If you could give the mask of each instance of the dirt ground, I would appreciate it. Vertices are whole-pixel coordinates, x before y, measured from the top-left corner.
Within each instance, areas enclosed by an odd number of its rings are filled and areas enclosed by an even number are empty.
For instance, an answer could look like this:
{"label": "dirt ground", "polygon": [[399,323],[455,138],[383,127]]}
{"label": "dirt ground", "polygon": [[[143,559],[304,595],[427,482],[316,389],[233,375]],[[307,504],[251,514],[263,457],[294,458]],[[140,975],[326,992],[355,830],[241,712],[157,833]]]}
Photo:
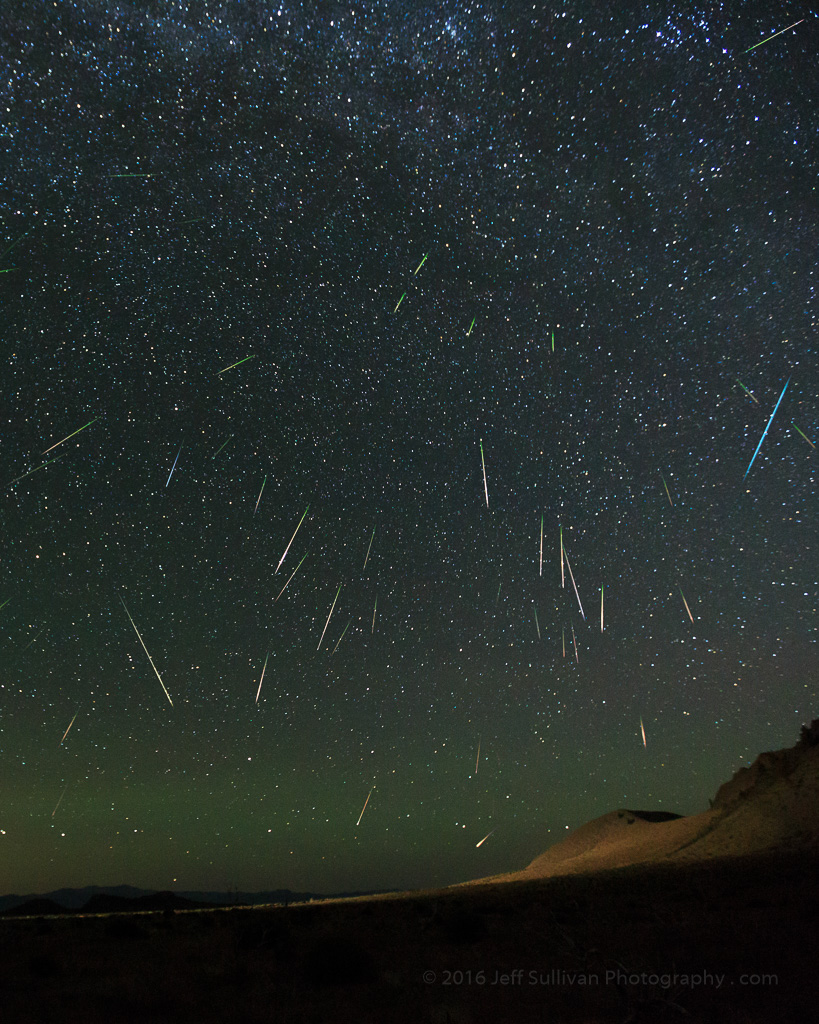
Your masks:
{"label": "dirt ground", "polygon": [[4,1023],[187,1022],[423,1022],[461,1024],[480,1021],[551,1022],[715,1022],[737,1024],[811,1019],[819,910],[819,878],[814,854],[736,858],[697,866],[633,868],[599,874],[280,907],[90,916],[0,917],[0,1017]]}

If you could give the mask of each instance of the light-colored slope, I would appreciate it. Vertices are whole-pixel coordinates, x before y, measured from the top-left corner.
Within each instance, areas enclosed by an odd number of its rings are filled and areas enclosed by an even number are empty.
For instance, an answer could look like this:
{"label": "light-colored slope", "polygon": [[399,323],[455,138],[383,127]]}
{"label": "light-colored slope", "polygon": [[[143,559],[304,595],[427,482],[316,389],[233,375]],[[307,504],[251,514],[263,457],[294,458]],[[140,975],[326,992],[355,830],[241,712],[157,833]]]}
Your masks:
{"label": "light-colored slope", "polygon": [[613,869],[637,864],[686,862],[769,851],[819,848],[819,720],[806,730],[796,747],[760,755],[753,765],[740,771],[719,790],[710,810],[699,814],[666,821],[647,821],[636,812],[623,809],[611,812],[580,827],[532,861],[525,869],[475,881],[479,883],[523,880]]}

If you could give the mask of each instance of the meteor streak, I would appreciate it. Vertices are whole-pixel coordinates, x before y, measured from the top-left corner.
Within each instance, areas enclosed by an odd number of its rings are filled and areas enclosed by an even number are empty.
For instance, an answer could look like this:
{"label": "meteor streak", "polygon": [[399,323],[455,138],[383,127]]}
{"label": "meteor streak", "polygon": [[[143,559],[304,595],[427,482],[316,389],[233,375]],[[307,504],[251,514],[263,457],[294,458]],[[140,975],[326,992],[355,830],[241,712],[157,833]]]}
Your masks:
{"label": "meteor streak", "polygon": [[374,527],[369,545],[366,553],[365,560],[362,571],[366,570],[366,565],[369,557],[370,551],[374,537],[376,527]]}
{"label": "meteor streak", "polygon": [[644,748],[647,748],[646,737],[645,731],[642,718],[640,716],[640,724]]}
{"label": "meteor streak", "polygon": [[371,635],[374,633],[374,628],[376,616],[377,604],[377,596],[376,596],[374,605],[374,609],[372,622]]}
{"label": "meteor streak", "polygon": [[544,517],[542,513],[541,519],[540,542],[540,551],[539,570],[539,574],[542,578],[543,545]]}
{"label": "meteor streak", "polygon": [[72,719],[61,740],[59,745],[63,745],[62,744],[68,734],[68,733],[73,725],[78,713],[76,713]]}
{"label": "meteor streak", "polygon": [[475,773],[477,776],[480,756],[481,738],[479,735],[479,739],[476,760]]}
{"label": "meteor streak", "polygon": [[12,480],[8,486],[11,486],[30,475],[46,467],[54,462],[58,461],[64,456],[60,455],[23,474]]}
{"label": "meteor streak", "polygon": [[484,484],[485,488],[486,502],[487,508],[489,508],[489,504],[487,482],[485,467],[484,454],[482,444],[482,438],[479,443],[480,443],[480,447],[482,464]]}
{"label": "meteor streak", "polygon": [[476,321],[476,317],[474,317],[472,321],[469,329],[467,333],[468,338],[471,334],[472,330]]}
{"label": "meteor streak", "polygon": [[348,622],[344,629],[335,646],[332,653],[334,654],[341,642],[348,628],[352,621],[352,616]]}
{"label": "meteor streak", "polygon": [[798,433],[816,450],[816,445],[806,436],[796,424],[792,420],[792,424]]}
{"label": "meteor streak", "polygon": [[117,178],[142,177],[152,177],[154,173],[144,173],[146,172],[138,173],[135,172],[131,173],[122,173],[112,174],[108,177]]}
{"label": "meteor streak", "polygon": [[0,603],[0,611],[7,604],[10,602],[11,598],[7,598],[1,605]]}
{"label": "meteor streak", "polygon": [[291,545],[301,525],[309,510],[309,503],[296,528],[296,529],[281,558],[274,575],[278,572],[282,564],[285,559]]}
{"label": "meteor streak", "polygon": [[687,602],[680,587],[680,592],[687,612],[692,623],[694,622],[694,620]]}
{"label": "meteor streak", "polygon": [[667,484],[663,475],[660,471],[661,478],[663,482],[669,502],[672,508],[674,507]]}
{"label": "meteor streak", "polygon": [[396,313],[402,302],[407,293],[405,291],[399,299],[394,309],[394,313]]}
{"label": "meteor streak", "polygon": [[251,359],[255,358],[255,354],[252,354],[217,372],[217,375],[220,375],[225,372],[238,366]]}
{"label": "meteor streak", "polygon": [[496,829],[494,829],[489,833],[482,839],[476,844],[476,848],[478,848],[493,834]]}
{"label": "meteor streak", "polygon": [[760,402],[756,398],[737,377],[737,381],[749,397],[757,404]]}
{"label": "meteor streak", "polygon": [[419,264],[415,271],[413,276],[417,275],[421,268],[425,262],[429,254],[430,253],[427,253]]}
{"label": "meteor streak", "polygon": [[776,404],[758,445],[751,460],[743,478],[744,480],[746,478],[760,449],[766,435],[784,395],[790,380],[790,377],[789,377]]}
{"label": "meteor streak", "polygon": [[747,53],[789,30],[806,20],[804,18],[788,26],[748,48],[744,53]]}
{"label": "meteor streak", "polygon": [[175,459],[171,470],[168,478],[166,482],[166,489],[169,484],[177,463],[180,453],[181,455],[181,451],[182,445],[180,448]]}
{"label": "meteor streak", "polygon": [[60,798],[52,813],[52,818],[55,816],[56,812],[59,807],[66,792],[68,787],[67,783]]}
{"label": "meteor streak", "polygon": [[88,427],[101,418],[97,416],[82,427],[75,431],[71,434],[56,443],[46,450],[41,454],[46,454],[61,444],[68,440]]}
{"label": "meteor streak", "polygon": [[579,658],[577,646],[575,632],[572,624],[572,634],[575,654],[576,658],[576,662],[579,663]]}
{"label": "meteor streak", "polygon": [[254,516],[259,505],[264,488],[266,483],[267,475],[265,475],[259,494],[256,505],[254,509]]}
{"label": "meteor streak", "polygon": [[565,589],[564,557],[564,551],[562,535],[563,534],[562,525],[560,528],[560,546],[561,568],[561,587]]}
{"label": "meteor streak", "polygon": [[213,455],[212,458],[215,458],[227,445],[234,435],[230,435],[228,438]]}
{"label": "meteor streak", "polygon": [[566,655],[565,634],[565,625],[562,629],[563,652],[563,654],[564,659]]}
{"label": "meteor streak", "polygon": [[371,794],[373,790],[371,789],[366,800],[363,808],[362,809],[361,813],[357,822],[357,827],[359,825],[365,811],[370,798]]}
{"label": "meteor streak", "polygon": [[555,343],[554,332],[552,329],[551,334],[551,349],[553,353],[555,348]]}
{"label": "meteor streak", "polygon": [[536,625],[538,639],[541,640],[541,635],[540,631],[539,626],[536,607],[534,607],[534,617]]}
{"label": "meteor streak", "polygon": [[306,552],[298,564],[296,568],[288,579],[284,586],[275,599],[274,603],[279,599],[291,580],[295,575],[304,560],[307,556]]}
{"label": "meteor streak", "polygon": [[120,600],[127,615],[133,627],[155,673],[171,706],[173,707],[173,703],[162,679],[146,647],[137,627],[126,606],[121,596]]}
{"label": "meteor streak", "polygon": [[601,634],[604,630],[604,587],[601,583]]}
{"label": "meteor streak", "polygon": [[339,587],[336,594],[326,621],[324,629],[321,635],[317,650],[319,650],[321,646],[322,641],[328,625],[340,591],[342,584],[340,583]]}
{"label": "meteor streak", "polygon": [[269,656],[269,652],[267,652],[257,692],[255,702],[258,703],[260,693],[264,677]]}
{"label": "meteor streak", "polygon": [[585,614],[579,597],[579,593],[575,582],[568,557],[568,553],[564,551],[566,563],[576,595],[582,616],[585,622]]}

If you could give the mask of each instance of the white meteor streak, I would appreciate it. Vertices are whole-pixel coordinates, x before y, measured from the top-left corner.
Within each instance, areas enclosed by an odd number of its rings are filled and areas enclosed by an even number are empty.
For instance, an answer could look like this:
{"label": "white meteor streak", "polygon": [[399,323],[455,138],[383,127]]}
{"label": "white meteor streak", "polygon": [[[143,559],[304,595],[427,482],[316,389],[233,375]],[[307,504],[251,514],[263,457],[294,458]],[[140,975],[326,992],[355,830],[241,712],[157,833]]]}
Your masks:
{"label": "white meteor streak", "polygon": [[296,528],[296,529],[281,558],[274,575],[278,572],[282,564],[285,559],[291,545],[309,509],[309,503],[303,515]]}
{"label": "white meteor streak", "polygon": [[284,586],[275,599],[274,604],[280,598],[282,594],[289,584],[289,583],[295,575],[303,562],[307,556],[307,552],[305,554],[299,563],[296,568],[288,579]]}
{"label": "white meteor streak", "polygon": [[482,440],[480,440],[480,446],[482,463],[483,475],[485,489],[486,503],[488,509],[489,507],[489,503],[487,482],[485,466],[484,455],[482,444]]}
{"label": "white meteor streak", "polygon": [[181,453],[181,445],[180,448],[175,459],[171,470],[168,478],[166,482],[166,489],[169,484],[177,463],[179,456]]}
{"label": "white meteor streak", "polygon": [[121,602],[142,646],[155,673],[171,706],[173,706],[173,702],[157,669],[146,647],[137,627],[126,606],[123,599],[120,597]]}
{"label": "white meteor streak", "polygon": [[647,748],[646,737],[645,731],[642,718],[640,718],[640,724],[644,748]]}
{"label": "white meteor streak", "polygon": [[264,677],[269,656],[269,651],[266,655],[265,661],[262,672],[256,696],[255,702],[258,703],[260,693]]}
{"label": "white meteor streak", "polygon": [[582,616],[585,622],[585,614],[579,597],[579,593],[575,582],[568,557],[568,553],[564,551],[565,559],[576,595]]}
{"label": "white meteor streak", "polygon": [[331,607],[318,645],[317,650],[319,650],[328,625],[340,591],[342,584],[340,584]]}
{"label": "white meteor streak", "polygon": [[78,713],[76,713],[72,719],[61,740],[60,744],[61,746],[67,735],[73,725]]}
{"label": "white meteor streak", "polygon": [[604,630],[604,587],[601,583],[601,634]]}
{"label": "white meteor streak", "polygon": [[375,531],[375,527],[374,527],[369,545],[366,553],[365,560],[362,571],[366,569],[366,565],[369,557],[370,551],[374,537]]}
{"label": "white meteor streak", "polygon": [[369,794],[362,809],[361,813],[357,822],[357,827],[358,827],[365,811],[370,798],[371,794],[373,790],[371,789]]}
{"label": "white meteor streak", "polygon": [[496,829],[494,829],[489,833],[482,839],[476,844],[476,848],[478,848],[493,834]]}

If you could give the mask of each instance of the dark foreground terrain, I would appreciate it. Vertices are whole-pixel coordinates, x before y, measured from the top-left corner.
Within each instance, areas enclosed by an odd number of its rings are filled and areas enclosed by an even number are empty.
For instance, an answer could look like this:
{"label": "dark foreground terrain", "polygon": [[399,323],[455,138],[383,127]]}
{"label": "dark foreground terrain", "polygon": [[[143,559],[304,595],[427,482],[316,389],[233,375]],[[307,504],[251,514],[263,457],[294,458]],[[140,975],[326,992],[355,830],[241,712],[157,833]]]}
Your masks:
{"label": "dark foreground terrain", "polygon": [[778,854],[688,866],[636,868],[598,874],[283,907],[60,917],[0,918],[0,1017],[5,1024],[21,1022],[207,1022],[225,1021],[466,1023],[472,1021],[561,1022],[633,1021],[787,1022],[815,1019],[816,938],[819,925],[819,875],[816,854]]}

